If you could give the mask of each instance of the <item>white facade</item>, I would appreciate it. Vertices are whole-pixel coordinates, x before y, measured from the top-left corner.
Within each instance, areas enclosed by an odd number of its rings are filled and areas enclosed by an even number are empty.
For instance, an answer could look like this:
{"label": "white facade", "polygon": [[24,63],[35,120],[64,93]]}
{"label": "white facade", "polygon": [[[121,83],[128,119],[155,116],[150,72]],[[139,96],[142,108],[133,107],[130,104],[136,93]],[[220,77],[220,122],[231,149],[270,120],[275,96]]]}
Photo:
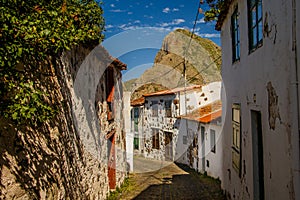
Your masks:
{"label": "white facade", "polygon": [[132,131],[131,130],[131,122],[130,118],[131,114],[130,99],[131,93],[129,92],[124,92],[123,96],[123,100],[124,108],[123,110],[124,126],[126,138],[126,154],[127,166],[127,170],[131,172],[133,171],[133,148],[134,135]]}
{"label": "white facade", "polygon": [[222,159],[223,153],[222,140],[222,136],[221,111],[217,117],[213,119],[208,123],[204,123],[199,120],[193,120],[184,118],[181,118],[179,130],[178,138],[176,146],[176,162],[188,165],[189,166],[199,172],[204,173],[212,177],[221,179],[222,175],[222,166],[223,161]]}
{"label": "white facade", "polygon": [[152,158],[160,160],[177,160],[183,152],[183,150],[177,148],[178,130],[182,125],[178,119],[179,116],[189,113],[198,108],[220,99],[221,82],[215,82],[202,86],[193,86],[185,88],[178,88],[145,95],[145,101],[142,114],[142,127],[138,128],[142,130],[143,135],[141,141],[141,150],[146,158]]}
{"label": "white facade", "polygon": [[[222,74],[224,85],[222,98],[224,112],[222,121],[224,121],[223,136],[224,155],[222,185],[230,199],[300,199],[299,152],[299,88],[297,88],[299,73],[297,56],[295,47],[299,46],[299,11],[299,2],[295,0],[290,1],[282,0],[262,1],[262,24],[260,33],[263,37],[261,46],[253,50],[249,50],[248,30],[248,9],[247,1],[235,0],[231,4],[221,28],[222,50]],[[237,8],[240,36],[240,59],[233,62],[231,18]]]}

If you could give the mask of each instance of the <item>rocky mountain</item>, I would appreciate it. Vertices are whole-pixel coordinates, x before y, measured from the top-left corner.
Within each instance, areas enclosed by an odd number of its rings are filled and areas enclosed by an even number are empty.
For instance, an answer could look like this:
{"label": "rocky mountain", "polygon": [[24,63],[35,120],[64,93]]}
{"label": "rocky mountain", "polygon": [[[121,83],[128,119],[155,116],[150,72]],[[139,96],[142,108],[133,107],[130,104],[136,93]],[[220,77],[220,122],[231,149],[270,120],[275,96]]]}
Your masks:
{"label": "rocky mountain", "polygon": [[[186,85],[208,84],[207,83],[221,80],[220,68],[221,66],[221,48],[210,40],[194,35],[191,39],[192,33],[187,30],[182,29],[178,29],[168,34],[165,38],[161,48],[158,52],[155,58],[153,67],[145,71],[141,77],[139,78],[125,83],[125,90],[129,91],[136,90],[135,93],[141,93],[131,96],[136,98],[141,96],[142,92],[136,89],[145,84],[151,85],[151,82],[166,88],[170,88],[181,87],[185,85],[184,68],[186,69]],[[145,87],[143,87],[143,92],[149,93],[151,91],[145,91]]]}

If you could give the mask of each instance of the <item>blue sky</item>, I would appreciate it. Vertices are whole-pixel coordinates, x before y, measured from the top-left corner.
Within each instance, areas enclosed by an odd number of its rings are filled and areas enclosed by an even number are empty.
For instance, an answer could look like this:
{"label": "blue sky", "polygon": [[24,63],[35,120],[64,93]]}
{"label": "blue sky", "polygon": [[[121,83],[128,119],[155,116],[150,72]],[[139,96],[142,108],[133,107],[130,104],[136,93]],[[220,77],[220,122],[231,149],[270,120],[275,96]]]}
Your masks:
{"label": "blue sky", "polygon": [[[191,0],[187,1],[181,0],[143,0],[139,1],[133,0],[116,0],[106,1],[104,0],[102,7],[104,11],[105,24],[105,38],[103,45],[109,52],[113,56],[119,58],[120,60],[128,65],[128,70],[123,73],[123,80],[125,81],[129,79],[138,77],[148,68],[152,66],[155,55],[160,48],[165,35],[178,28],[184,28],[190,30],[192,30],[198,8],[199,0]],[[195,30],[195,34],[210,39],[220,46],[220,33],[214,30],[214,22],[205,23],[203,19],[204,15],[200,13]],[[206,10],[207,6],[202,4],[202,10]]]}

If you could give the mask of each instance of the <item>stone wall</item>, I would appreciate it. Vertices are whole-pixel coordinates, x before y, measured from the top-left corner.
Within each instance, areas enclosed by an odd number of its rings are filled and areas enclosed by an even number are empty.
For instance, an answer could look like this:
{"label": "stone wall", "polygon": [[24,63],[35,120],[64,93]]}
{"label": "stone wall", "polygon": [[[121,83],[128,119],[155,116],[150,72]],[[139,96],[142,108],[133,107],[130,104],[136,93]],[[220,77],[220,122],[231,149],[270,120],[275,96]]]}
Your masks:
{"label": "stone wall", "polygon": [[[106,132],[102,128],[97,118],[95,106],[96,90],[98,83],[106,68],[113,60],[102,47],[98,47],[91,52],[90,48],[78,47],[61,55],[59,59],[52,59],[52,64],[38,77],[41,81],[41,86],[50,96],[49,100],[58,110],[58,114],[51,120],[35,128],[24,126],[16,127],[12,122],[5,120],[1,115],[0,120],[0,199],[105,199],[109,191],[107,168],[107,147]],[[119,113],[116,132],[117,168],[116,178],[118,187],[126,176],[125,140],[122,131],[122,119]],[[122,110],[121,96],[123,96],[119,87],[119,92],[115,102],[120,107],[116,110]],[[118,83],[120,87],[120,71],[115,71],[119,73]]]}

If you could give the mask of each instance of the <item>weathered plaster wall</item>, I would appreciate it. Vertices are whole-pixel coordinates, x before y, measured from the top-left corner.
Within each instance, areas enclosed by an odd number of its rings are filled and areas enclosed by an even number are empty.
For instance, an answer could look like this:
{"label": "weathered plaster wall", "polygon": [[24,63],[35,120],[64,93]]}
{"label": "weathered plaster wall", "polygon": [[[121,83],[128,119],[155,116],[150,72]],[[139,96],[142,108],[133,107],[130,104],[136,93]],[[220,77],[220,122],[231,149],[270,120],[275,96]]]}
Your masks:
{"label": "weathered plaster wall", "polygon": [[[107,141],[104,134],[100,128],[95,109],[95,101],[88,101],[95,98],[96,87],[105,68],[111,61],[106,51],[100,48],[95,51],[90,54],[91,49],[82,47],[78,47],[69,52],[66,52],[49,67],[45,72],[48,76],[40,75],[41,83],[46,84],[40,87],[47,88],[47,92],[50,96],[51,102],[57,106],[59,111],[55,118],[39,127],[32,129],[24,126],[17,129],[9,122],[4,120],[1,116],[0,137],[0,150],[1,154],[0,165],[0,199],[105,199],[109,190],[108,186],[107,167]],[[122,134],[118,131],[118,145],[120,149],[124,149],[124,142]],[[125,175],[124,170],[117,174],[118,184],[123,180]],[[123,152],[118,152],[121,167],[125,157]],[[86,60],[86,55],[97,55],[90,60]],[[120,114],[116,119],[122,121]],[[96,51],[101,52],[103,54],[97,54]],[[118,129],[122,130],[122,124]]]}
{"label": "weathered plaster wall", "polygon": [[[196,164],[196,160],[198,156],[198,152],[192,155],[192,161],[190,160],[191,156],[189,152],[189,149],[193,142],[194,137],[197,137],[199,140],[198,135],[198,130],[199,124],[198,122],[184,119],[181,119],[180,122],[178,129],[178,139],[176,145],[176,151],[175,158],[176,162],[180,163],[185,164],[195,169],[199,169],[198,168]],[[194,163],[191,166],[190,163]]]}
{"label": "weathered plaster wall", "polygon": [[[182,118],[178,132],[178,139],[176,145],[176,162],[188,165],[189,166],[202,173],[206,172],[210,176],[216,178],[222,178],[222,166],[223,161],[222,157],[223,155],[222,138],[222,126],[219,124],[205,124],[194,121],[183,119]],[[216,144],[216,153],[211,152],[210,130],[215,130]],[[205,132],[204,141],[201,140],[201,127],[205,127]],[[194,145],[193,140],[195,140],[196,145]],[[204,160],[204,166],[202,164]]]}
{"label": "weathered plaster wall", "polygon": [[124,92],[123,99],[124,108],[123,112],[124,120],[124,127],[126,138],[126,155],[128,171],[132,172],[133,170],[133,153],[134,149],[133,148],[134,138],[134,134],[131,130],[131,108],[130,104],[131,92]]}
{"label": "weathered plaster wall", "polygon": [[[154,96],[146,97],[144,108],[143,130],[145,139],[144,156],[161,160],[165,160],[165,131],[172,132],[173,134],[172,146],[173,148],[174,160],[176,160],[184,153],[185,147],[181,147],[177,148],[177,144],[178,136],[178,131],[182,131],[181,135],[182,134],[186,134],[186,129],[179,130],[178,126],[179,127],[183,127],[186,125],[182,121],[178,121],[177,117],[191,112],[200,106],[204,106],[210,103],[220,99],[221,82],[213,82],[196,89],[187,91],[186,93],[182,90],[173,95],[166,95]],[[158,129],[160,134],[160,149],[152,149],[152,128]],[[165,106],[164,102],[168,100],[172,100],[172,117],[165,117]],[[153,118],[152,114],[152,101],[158,101],[158,116]]]}
{"label": "weathered plaster wall", "polygon": [[[175,99],[175,95],[164,95],[166,96],[151,97],[147,97],[145,102],[143,120],[143,129],[145,141],[144,156],[148,158],[154,158],[160,160],[165,160],[165,138],[164,131],[168,131],[173,133],[173,138],[172,142],[174,145],[174,138],[176,138],[176,132],[173,132],[173,126],[176,120],[176,115],[177,117],[178,110],[174,104],[173,100]],[[152,149],[152,129],[157,129],[159,132],[159,149]],[[165,114],[164,104],[166,100],[172,100],[172,117],[166,117]],[[152,116],[152,101],[158,101],[158,116],[156,117]]]}
{"label": "weathered plaster wall", "polygon": [[[293,93],[293,87],[295,80],[292,70],[293,63],[292,62],[292,7],[291,1],[278,0],[270,1],[263,1],[263,46],[250,53],[248,49],[248,34],[247,1],[236,0],[230,8],[229,13],[222,27],[221,38],[222,36],[222,74],[226,96],[223,96],[223,110],[226,109],[223,118],[225,120],[223,132],[226,136],[223,141],[224,149],[224,163],[223,168],[224,172],[224,176],[222,180],[222,185],[228,193],[231,199],[253,199],[253,164],[251,126],[251,110],[260,111],[262,118],[264,179],[265,199],[295,199],[295,191],[294,178],[300,178],[295,176],[292,169],[293,157],[295,153],[299,155],[296,145],[291,144],[294,139],[292,132],[297,130],[293,129],[295,123],[297,123],[297,118],[293,117],[292,113],[297,106],[295,101],[296,97]],[[241,147],[242,155],[241,178],[232,166],[231,148],[232,144],[232,115],[231,111],[233,103],[241,103]],[[237,4],[239,11],[241,59],[232,65],[231,31],[230,16]]]}
{"label": "weathered plaster wall", "polygon": [[[223,175],[222,165],[223,161],[223,155],[222,136],[223,138],[222,131],[222,126],[219,124],[214,123],[210,124],[201,124],[205,129],[205,136],[204,140],[205,144],[205,152],[203,152],[205,156],[204,159],[205,173],[206,171],[208,175],[212,177],[221,179]],[[199,160],[198,169],[203,172],[202,165],[202,150],[201,146],[203,143],[201,140],[201,134],[199,130],[198,135],[199,150],[198,154]],[[215,135],[216,143],[215,152],[212,152],[211,144],[211,140],[210,133],[211,135],[211,130],[215,130]]]}

